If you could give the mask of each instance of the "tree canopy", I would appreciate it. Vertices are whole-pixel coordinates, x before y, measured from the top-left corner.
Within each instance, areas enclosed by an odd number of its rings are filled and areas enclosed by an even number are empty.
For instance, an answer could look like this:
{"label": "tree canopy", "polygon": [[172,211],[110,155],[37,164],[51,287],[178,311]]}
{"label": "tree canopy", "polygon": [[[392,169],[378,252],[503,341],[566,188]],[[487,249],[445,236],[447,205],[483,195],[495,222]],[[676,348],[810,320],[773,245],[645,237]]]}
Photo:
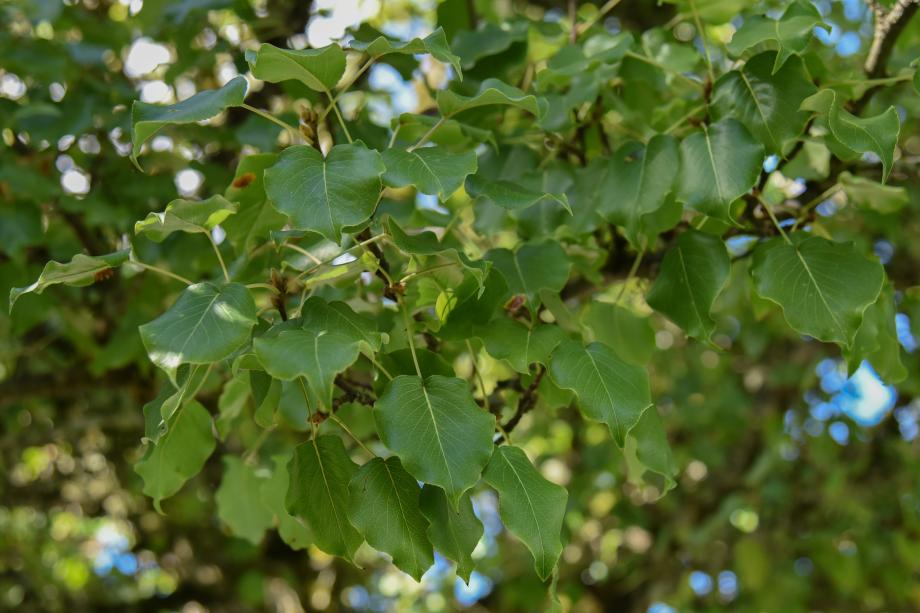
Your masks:
{"label": "tree canopy", "polygon": [[0,286],[9,293],[9,312],[0,314],[0,469],[0,606],[25,610],[647,611],[920,610],[920,423],[920,277],[919,2],[699,0],[344,2],[281,0],[12,0],[0,9]]}

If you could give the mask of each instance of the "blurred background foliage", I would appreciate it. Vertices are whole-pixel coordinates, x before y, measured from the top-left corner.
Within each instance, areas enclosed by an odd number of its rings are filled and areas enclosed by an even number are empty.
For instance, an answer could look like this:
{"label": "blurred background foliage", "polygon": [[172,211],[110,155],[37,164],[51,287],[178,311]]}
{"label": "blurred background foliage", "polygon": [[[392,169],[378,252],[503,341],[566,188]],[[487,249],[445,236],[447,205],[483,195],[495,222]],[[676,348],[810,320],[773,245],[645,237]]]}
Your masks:
{"label": "blurred background foliage", "polygon": [[[794,336],[779,314],[751,301],[743,256],[734,267],[735,278],[717,304],[715,348],[687,340],[680,330],[656,314],[622,330],[634,351],[654,353],[648,369],[680,471],[677,488],[659,500],[656,489],[633,483],[604,426],[580,421],[572,409],[533,411],[515,434],[548,477],[567,486],[571,497],[558,593],[574,611],[920,611],[920,464],[918,458],[920,294],[898,293],[898,332],[907,378],[894,389],[865,362],[851,378],[834,348]],[[223,469],[215,452],[199,476],[157,514],[143,495],[133,468],[144,429],[141,406],[156,395],[159,383],[135,329],[158,314],[161,297],[175,288],[158,276],[121,273],[101,284],[25,296],[13,315],[0,315],[0,608],[12,610],[174,610],[537,611],[545,602],[527,550],[504,534],[491,492],[476,494],[475,505],[487,531],[475,554],[481,567],[466,586],[441,558],[418,584],[371,551],[361,551],[361,571],[315,550],[293,551],[270,530],[259,546],[230,536],[215,512],[215,496]],[[443,25],[471,80],[483,73],[519,82],[555,45],[570,6],[551,2],[324,0],[7,0],[0,7],[0,295],[33,280],[47,259],[67,260],[74,252],[105,253],[142,217],[178,196],[221,194],[231,180],[239,153],[274,149],[280,129],[237,108],[211,123],[222,129],[193,125],[154,138],[141,175],[127,160],[131,101],[174,102],[247,72],[243,51],[261,41],[296,48],[325,45],[355,27],[409,39]],[[894,103],[902,119],[901,149],[892,182],[907,189],[892,207],[867,208],[839,194],[820,203],[817,222],[836,236],[871,244],[900,289],[917,284],[920,261],[918,175],[920,98],[907,83],[879,92],[870,103],[872,114]],[[402,112],[424,111],[445,76],[443,66],[377,64],[341,102],[349,117],[366,117],[356,130],[371,143],[387,137],[384,128]],[[683,4],[631,0],[600,16],[604,28],[632,31],[681,71],[697,62],[698,33]],[[831,75],[856,77],[873,32],[871,11],[858,1],[816,3],[830,27],[816,43]],[[213,268],[208,245],[180,237],[165,246],[138,240],[137,249],[183,275],[198,279]],[[665,125],[682,114],[653,74],[644,86],[621,92],[620,125],[653,105]],[[727,42],[752,0],[700,1],[710,40]],[[311,99],[311,92],[266,83],[250,95],[249,103],[293,118],[298,109],[283,100]],[[920,56],[920,19],[904,30],[889,62],[892,73]],[[198,399],[222,415],[239,399],[206,382]],[[806,147],[784,172],[805,178],[823,171]],[[579,19],[594,19],[599,7],[578,2]],[[486,379],[498,363],[485,360],[480,369]],[[220,446],[245,448],[233,435]]]}

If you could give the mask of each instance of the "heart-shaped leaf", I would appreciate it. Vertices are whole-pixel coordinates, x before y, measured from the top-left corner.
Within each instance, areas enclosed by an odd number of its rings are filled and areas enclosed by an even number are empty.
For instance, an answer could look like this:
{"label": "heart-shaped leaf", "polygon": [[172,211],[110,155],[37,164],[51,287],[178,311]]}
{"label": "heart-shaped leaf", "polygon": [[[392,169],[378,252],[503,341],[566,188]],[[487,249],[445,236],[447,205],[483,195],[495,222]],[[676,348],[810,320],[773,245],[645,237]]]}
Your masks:
{"label": "heart-shaped leaf", "polygon": [[402,375],[392,380],[376,403],[374,411],[379,434],[385,445],[400,457],[406,469],[419,481],[436,485],[444,489],[454,509],[458,508],[460,496],[477,482],[491,454],[495,417],[475,404],[466,381],[457,378],[435,375],[425,378]]}
{"label": "heart-shaped leaf", "polygon": [[183,363],[200,364],[216,362],[226,358],[249,341],[252,327],[256,324],[256,306],[245,285],[234,283],[221,285],[205,282],[187,287],[172,306],[158,318],[140,327],[140,334],[151,360],[169,373]]}
{"label": "heart-shaped leaf", "polygon": [[459,153],[451,152],[438,147],[424,147],[411,152],[397,149],[388,149],[383,152],[383,161],[387,171],[382,178],[386,185],[393,187],[415,186],[421,193],[437,195],[443,202],[463,184],[465,178],[477,170],[477,157],[474,151]]}
{"label": "heart-shaped leaf", "polygon": [[566,341],[559,345],[552,354],[550,370],[553,380],[562,388],[573,390],[578,398],[578,404],[584,414],[591,419],[607,424],[618,446],[623,447],[627,435],[638,422],[643,412],[652,404],[648,376],[644,369],[624,361],[610,348],[596,341],[586,347],[576,341]]}
{"label": "heart-shaped leaf", "polygon": [[877,300],[885,279],[884,268],[876,261],[867,259],[849,243],[838,243],[799,232],[790,235],[790,244],[776,237],[755,249],[751,270],[758,295],[780,305],[788,323],[796,331],[826,342],[834,342],[849,348],[862,321],[864,310]]}
{"label": "heart-shaped leaf", "polygon": [[294,229],[313,231],[336,243],[340,242],[343,228],[354,227],[366,222],[374,212],[382,189],[381,177],[386,169],[379,153],[358,143],[334,146],[326,158],[317,150],[309,146],[295,146],[285,149],[276,164],[265,171],[266,192],[276,209],[288,216]]}
{"label": "heart-shaped leaf", "polygon": [[672,320],[691,336],[705,341],[709,340],[715,325],[710,315],[713,303],[727,281],[730,272],[731,264],[725,244],[717,237],[693,230],[689,230],[680,234],[675,245],[666,254],[657,278],[646,298],[649,305]]}
{"label": "heart-shaped leaf", "polygon": [[680,149],[680,170],[678,182],[678,198],[696,211],[726,222],[731,222],[730,205],[754,186],[760,175],[764,158],[764,147],[739,121],[727,117],[689,136],[682,141]]}

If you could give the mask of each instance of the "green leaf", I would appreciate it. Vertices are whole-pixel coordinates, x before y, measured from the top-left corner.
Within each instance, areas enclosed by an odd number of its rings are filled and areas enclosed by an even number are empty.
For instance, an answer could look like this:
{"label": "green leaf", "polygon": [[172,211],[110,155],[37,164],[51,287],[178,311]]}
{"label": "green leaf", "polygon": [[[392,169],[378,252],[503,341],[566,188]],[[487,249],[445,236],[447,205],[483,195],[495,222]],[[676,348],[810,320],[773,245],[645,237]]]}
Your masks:
{"label": "green leaf", "polygon": [[305,301],[301,310],[300,324],[303,329],[311,329],[317,331],[333,332],[349,338],[353,343],[363,343],[369,351],[378,351],[384,341],[384,336],[378,330],[374,321],[365,316],[358,314],[346,303],[339,301],[328,302],[317,296],[312,296]]}
{"label": "green leaf", "polygon": [[610,347],[617,347],[624,360],[642,367],[649,362],[655,349],[655,334],[647,317],[642,317],[621,306],[605,302],[593,301],[582,314],[582,323],[587,329],[586,341],[591,342],[598,341]]}
{"label": "green leaf", "polygon": [[266,507],[274,514],[278,522],[278,531],[281,538],[290,548],[297,550],[306,549],[313,541],[313,534],[307,525],[299,519],[290,514],[285,507],[285,499],[290,482],[287,466],[293,454],[289,454],[273,456],[274,470],[270,479],[263,480],[259,488],[259,492]]}
{"label": "green leaf", "polygon": [[253,77],[275,83],[290,80],[297,80],[315,91],[328,93],[338,82],[344,74],[346,66],[346,55],[338,44],[332,44],[322,48],[297,50],[282,49],[264,42],[257,51],[246,51],[246,59],[250,65]]}
{"label": "green leaf", "polygon": [[568,279],[571,266],[563,248],[555,241],[548,240],[543,242],[523,244],[515,251],[503,248],[491,250],[485,255],[485,259],[492,261],[494,268],[501,272],[507,282],[508,288],[513,294],[524,294],[527,298],[533,310],[538,302],[538,294],[542,290],[558,293],[563,289]]}
{"label": "green leaf", "polygon": [[746,17],[741,27],[734,34],[727,46],[729,52],[737,58],[750,48],[763,43],[768,43],[776,47],[777,53],[773,64],[772,73],[777,73],[791,55],[802,55],[812,38],[815,26],[824,25],[819,11],[809,2],[793,2],[778,21],[765,16]]}
{"label": "green leaf", "polygon": [[64,263],[53,261],[48,262],[36,281],[29,286],[11,288],[9,296],[9,309],[11,313],[15,302],[23,295],[29,293],[41,294],[46,288],[52,285],[61,284],[77,287],[84,287],[92,284],[102,277],[108,278],[107,271],[128,261],[130,254],[130,250],[124,250],[100,256],[90,256],[78,254],[73,257],[70,262]]}
{"label": "green leaf", "polygon": [[154,504],[160,512],[160,502],[178,492],[187,480],[198,474],[217,444],[212,433],[211,418],[207,410],[199,403],[193,400],[184,406],[169,425],[168,430],[162,434],[156,444],[149,445],[142,460],[135,465],[135,471],[144,481],[143,493],[154,499]]}
{"label": "green leaf", "polygon": [[882,113],[873,117],[863,118],[856,117],[844,109],[834,90],[825,88],[807,99],[801,105],[802,109],[826,115],[828,126],[833,137],[846,148],[858,153],[872,152],[881,159],[883,167],[882,181],[886,182],[891,170],[900,130],[900,121],[896,108],[892,106]]}
{"label": "green leaf", "polygon": [[383,177],[384,183],[391,187],[415,186],[421,193],[437,195],[443,202],[462,185],[465,178],[477,170],[477,157],[475,151],[466,151],[462,153],[455,153],[439,147],[424,147],[411,152],[398,149],[387,149],[382,154],[386,172]]}
{"label": "green leaf", "polygon": [[372,41],[366,42],[355,40],[350,43],[350,48],[368,53],[374,60],[393,53],[412,55],[427,53],[436,59],[453,67],[458,76],[462,79],[462,72],[460,64],[460,58],[452,53],[443,29],[439,26],[434,32],[423,39],[417,38],[404,42],[391,40],[382,36],[376,38]]}
{"label": "green leaf", "polygon": [[550,370],[553,380],[562,388],[572,390],[577,394],[580,409],[589,418],[607,424],[618,446],[623,447],[626,436],[637,424],[643,412],[652,404],[648,376],[644,369],[624,361],[610,348],[601,343],[593,342],[586,347],[576,341],[566,341],[559,345],[552,354]]}
{"label": "green leaf", "polygon": [[349,335],[324,329],[283,329],[274,334],[270,333],[254,339],[253,345],[255,353],[267,372],[273,377],[289,381],[301,377],[306,378],[315,401],[328,411],[332,406],[333,384],[336,375],[342,372],[355,362],[359,354],[359,345]]}
{"label": "green leaf", "polygon": [[458,378],[435,375],[425,378],[402,375],[392,380],[376,403],[374,412],[380,438],[386,446],[399,456],[408,472],[419,481],[436,485],[444,489],[454,509],[458,508],[460,496],[477,482],[491,452],[495,421],[495,417],[475,404],[467,382]]}
{"label": "green leaf", "polygon": [[815,93],[816,89],[805,69],[803,61],[799,58],[785,62],[778,72],[772,72],[776,52],[765,52],[752,57],[740,68],[727,73],[716,82],[713,92],[711,107],[714,119],[718,120],[724,117],[734,117],[744,124],[751,134],[764,144],[768,153],[782,155],[790,149],[792,141],[800,136],[809,118],[809,114],[800,110],[800,106],[805,99]]}
{"label": "green leaf", "polygon": [[683,329],[690,336],[705,341],[709,341],[715,325],[710,313],[715,300],[725,285],[730,274],[731,262],[724,242],[716,236],[693,230],[687,230],[679,235],[675,245],[666,253],[659,273],[646,299],[650,307],[666,316]]}
{"label": "green leaf", "polygon": [[534,363],[547,364],[550,353],[567,336],[559,326],[538,323],[530,327],[519,321],[508,318],[499,318],[486,325],[476,327],[476,333],[482,340],[489,354],[494,358],[506,360],[517,372],[530,373],[530,365]]}
{"label": "green leaf", "polygon": [[896,384],[906,379],[908,372],[901,360],[901,351],[895,321],[896,313],[893,288],[889,282],[882,290],[877,300],[865,310],[862,322],[856,334],[852,347],[845,352],[849,373],[854,372],[864,359],[869,362],[882,380],[889,384]]}
{"label": "green leaf", "polygon": [[199,201],[176,199],[169,203],[163,212],[152,212],[143,220],[135,223],[135,234],[147,234],[154,242],[160,242],[174,232],[199,233],[208,233],[230,216],[238,212],[238,205],[225,199],[222,195],[216,195],[205,200]]}
{"label": "green leaf", "polygon": [[183,363],[200,364],[216,362],[226,358],[249,341],[251,329],[256,323],[256,306],[246,287],[238,282],[218,286],[207,281],[187,287],[172,306],[158,318],[139,327],[140,334],[151,360],[169,373]]}
{"label": "green leaf", "polygon": [[799,232],[790,235],[791,245],[776,237],[755,249],[751,271],[758,295],[780,305],[787,321],[794,330],[820,340],[850,346],[861,323],[865,309],[877,300],[885,279],[883,267],[875,260],[868,260],[849,243],[840,243]]}
{"label": "green leaf", "polygon": [[438,92],[436,98],[438,107],[443,117],[448,118],[468,110],[485,106],[497,105],[512,106],[527,111],[539,119],[546,111],[546,101],[539,101],[535,96],[526,94],[518,88],[509,85],[497,79],[489,78],[482,82],[477,93],[472,96],[464,96],[450,90],[442,90]]}
{"label": "green leaf", "polygon": [[910,203],[910,199],[906,187],[885,185],[864,177],[854,175],[844,170],[838,177],[838,183],[847,197],[848,202],[860,207],[885,215],[897,213]]}
{"label": "green leaf", "polygon": [[505,28],[485,20],[477,30],[462,30],[456,33],[452,41],[453,50],[462,58],[464,68],[472,68],[481,59],[499,54],[509,49],[512,44],[526,40],[528,28],[526,22],[517,22],[513,21]]}
{"label": "green leaf", "polygon": [[[226,441],[227,436],[239,422],[250,397],[249,377],[238,374],[225,383],[218,399],[218,413],[215,423],[218,439],[222,442]],[[207,373],[208,369],[195,364],[192,368],[203,373]]]}
{"label": "green leaf", "polygon": [[468,584],[475,565],[471,555],[483,534],[483,526],[474,513],[469,492],[463,494],[459,503],[459,511],[452,509],[442,488],[426,484],[421,491],[419,502],[421,511],[429,523],[427,534],[431,542],[440,553],[457,563],[457,574]]}
{"label": "green leaf", "polygon": [[542,581],[547,580],[555,568],[563,548],[561,533],[568,497],[566,489],[547,480],[534,468],[522,449],[509,445],[501,445],[496,448],[483,475],[484,480],[498,492],[500,517],[508,530],[523,542],[531,552],[535,561],[535,570]]}
{"label": "green leaf", "polygon": [[464,253],[462,244],[446,235],[442,242],[433,231],[424,231],[412,234],[406,233],[392,217],[388,217],[383,221],[387,232],[395,246],[406,254],[418,256],[429,256],[447,253],[453,255],[456,259],[477,281],[480,293],[484,290],[486,277],[491,267],[491,262],[484,260],[472,260]]}
{"label": "green leaf", "polygon": [[342,230],[362,224],[370,218],[376,207],[382,188],[381,177],[386,169],[379,153],[357,142],[353,144],[333,146],[325,160],[319,151],[307,145],[289,147],[283,151],[277,163],[265,171],[265,184],[267,193],[275,208],[290,217],[292,229],[315,231],[335,243],[340,243]]}
{"label": "green leaf", "polygon": [[679,161],[678,145],[675,138],[665,135],[655,135],[646,146],[635,142],[628,143],[618,149],[610,162],[609,173],[599,190],[602,195],[604,208],[601,212],[612,222],[624,228],[627,237],[634,247],[642,248],[648,241],[646,218],[663,207],[673,189]]}
{"label": "green leaf", "polygon": [[233,181],[224,193],[225,199],[238,204],[237,213],[220,224],[237,253],[243,253],[268,239],[273,231],[281,230],[287,222],[287,217],[272,207],[265,192],[264,171],[276,163],[278,158],[277,153],[249,155],[241,159],[237,167]]}
{"label": "green leaf", "polygon": [[[635,460],[638,466],[630,467],[630,481],[641,482],[642,473],[649,471],[661,477],[662,481],[661,496],[676,486],[675,476],[678,472],[661,418],[655,406],[650,406],[643,413],[639,421],[627,437],[626,454],[629,463],[630,456],[635,455]],[[634,471],[641,474],[634,475]]]}
{"label": "green leaf", "polygon": [[137,158],[144,143],[166,125],[195,123],[213,118],[229,107],[241,106],[247,93],[247,82],[244,76],[237,76],[219,89],[202,91],[185,100],[172,105],[158,105],[135,101],[132,107],[132,150],[130,159],[140,169]]}
{"label": "green leaf", "polygon": [[304,519],[312,531],[316,546],[327,554],[340,556],[353,563],[355,552],[364,540],[362,536],[348,520],[347,513],[350,502],[348,485],[358,470],[357,465],[350,459],[340,438],[332,435],[324,435],[297,446],[291,459],[287,466],[290,477],[290,482],[285,501],[285,507],[292,516]]}
{"label": "green leaf", "polygon": [[273,512],[262,502],[261,489],[267,480],[258,475],[255,468],[236,456],[224,455],[223,460],[225,468],[223,477],[214,497],[217,507],[217,515],[230,529],[231,533],[256,545],[260,543],[266,530],[273,526]]}
{"label": "green leaf", "polygon": [[384,458],[376,457],[360,468],[349,483],[350,501],[348,516],[354,526],[360,531],[371,546],[390,555],[397,567],[419,581],[421,577],[434,563],[432,547],[426,534],[428,522],[419,509],[419,485],[404,469],[398,457]]}
{"label": "green leaf", "polygon": [[743,124],[732,118],[726,118],[690,135],[682,141],[680,149],[680,170],[678,182],[678,198],[696,211],[726,222],[731,222],[730,206],[736,199],[745,194],[755,185],[760,175],[764,158],[764,149],[762,144],[750,134]]}
{"label": "green leaf", "polygon": [[543,201],[553,201],[559,204],[571,214],[572,211],[565,193],[553,193],[529,188],[516,181],[498,180],[490,180],[479,175],[472,175],[466,181],[466,191],[472,198],[483,198],[506,210],[517,211],[526,209]]}
{"label": "green leaf", "polygon": [[277,424],[277,413],[282,391],[282,386],[280,381],[259,370],[251,370],[249,376],[249,382],[254,404],[253,418],[257,425],[263,428],[271,428]]}

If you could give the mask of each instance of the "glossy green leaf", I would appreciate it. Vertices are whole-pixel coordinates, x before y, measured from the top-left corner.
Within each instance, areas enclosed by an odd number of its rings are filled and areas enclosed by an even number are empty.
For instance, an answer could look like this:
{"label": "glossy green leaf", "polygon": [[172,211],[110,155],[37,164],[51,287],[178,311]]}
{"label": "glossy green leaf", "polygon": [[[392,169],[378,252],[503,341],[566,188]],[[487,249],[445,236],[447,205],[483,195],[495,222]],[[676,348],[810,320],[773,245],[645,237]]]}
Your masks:
{"label": "glossy green leaf", "polygon": [[564,488],[545,479],[533,466],[522,449],[509,445],[501,445],[496,448],[483,475],[484,480],[499,493],[499,514],[507,529],[523,542],[533,554],[537,574],[543,582],[548,579],[556,565],[563,549],[561,533],[569,493]]}
{"label": "glossy green leaf", "polygon": [[730,273],[731,263],[724,242],[716,236],[693,230],[687,230],[679,235],[675,245],[667,251],[657,278],[646,298],[648,305],[666,316],[683,329],[688,335],[708,342],[715,327],[711,314],[712,305],[726,283]]}
{"label": "glossy green leaf", "polygon": [[740,122],[730,117],[708,126],[682,140],[680,151],[680,171],[678,181],[678,198],[696,211],[723,221],[731,221],[730,207],[733,202],[754,187],[760,175],[764,158],[764,147]]}
{"label": "glossy green leaf", "polygon": [[773,64],[772,72],[777,73],[791,55],[802,55],[812,38],[815,27],[824,24],[821,15],[811,2],[796,1],[792,2],[778,21],[766,16],[755,16],[746,18],[740,29],[736,31],[727,46],[730,53],[738,57],[752,47],[766,42],[778,50]]}
{"label": "glossy green leaf", "polygon": [[475,565],[472,554],[483,534],[483,526],[474,513],[469,492],[463,494],[459,503],[459,511],[452,508],[443,490],[433,485],[424,485],[419,498],[420,510],[429,522],[427,536],[438,552],[457,563],[457,574],[468,584]]}
{"label": "glossy green leaf", "polygon": [[382,36],[378,37],[371,41],[367,42],[355,40],[350,43],[350,48],[365,52],[373,58],[377,59],[390,54],[405,54],[414,55],[427,53],[439,61],[452,66],[458,75],[462,79],[462,72],[460,64],[460,58],[452,53],[443,29],[439,26],[434,32],[422,39],[416,38],[406,42],[392,40]]}
{"label": "glossy green leaf", "polygon": [[15,287],[10,290],[9,299],[9,308],[11,313],[15,302],[23,295],[29,293],[41,294],[46,288],[52,285],[61,284],[77,287],[84,287],[104,278],[108,278],[108,271],[128,261],[130,254],[130,250],[124,250],[100,256],[75,255],[70,262],[64,263],[53,261],[48,262],[36,281],[25,287]]}
{"label": "glossy green leaf", "polygon": [[334,146],[325,159],[318,150],[306,145],[289,147],[283,151],[277,163],[265,171],[265,188],[274,207],[288,216],[294,229],[314,231],[337,243],[341,241],[342,230],[360,225],[368,220],[375,210],[382,188],[381,177],[386,169],[379,153],[358,143]]}
{"label": "glossy green leaf", "polygon": [[776,52],[765,52],[752,57],[741,67],[725,74],[716,82],[713,92],[711,107],[714,119],[718,120],[724,117],[733,117],[742,122],[752,135],[763,143],[768,153],[782,155],[791,147],[791,142],[800,136],[809,118],[809,114],[800,110],[801,103],[816,91],[801,59],[795,58],[785,62],[779,72],[772,72]]}
{"label": "glossy green leaf", "polygon": [[436,375],[423,379],[417,376],[402,375],[392,380],[376,403],[374,412],[380,437],[386,446],[399,456],[408,472],[419,481],[436,485],[444,489],[454,509],[458,507],[460,496],[477,482],[491,452],[495,421],[495,417],[475,404],[467,382],[461,379]]}
{"label": "glossy green leaf", "polygon": [[292,516],[303,519],[312,531],[316,546],[327,554],[340,556],[353,563],[355,553],[364,539],[347,518],[350,502],[348,486],[358,469],[357,465],[350,459],[340,438],[330,435],[324,435],[299,445],[287,466],[290,482],[285,501],[285,507]]}
{"label": "glossy green leaf", "polygon": [[138,168],[137,157],[144,143],[152,137],[166,125],[195,123],[213,118],[228,108],[242,105],[248,89],[246,78],[238,75],[219,89],[202,91],[185,100],[172,105],[158,105],[135,101],[132,107],[131,119],[132,131],[132,144],[131,159]]}
{"label": "glossy green leaf", "polygon": [[273,513],[263,502],[261,491],[266,479],[258,475],[254,466],[248,464],[237,456],[223,455],[224,471],[221,483],[214,496],[217,507],[217,514],[220,520],[228,526],[232,534],[256,544],[260,543],[266,530],[273,526]]}
{"label": "glossy green leaf", "polygon": [[198,201],[182,199],[177,199],[170,202],[163,212],[152,212],[143,220],[135,223],[135,234],[144,234],[156,242],[160,242],[174,232],[197,233],[208,233],[238,211],[238,205],[225,199],[222,195],[216,195],[204,200]]}
{"label": "glossy green leaf", "polygon": [[859,367],[863,360],[868,360],[879,376],[885,383],[892,384],[899,383],[908,377],[908,371],[901,360],[901,350],[895,321],[896,311],[893,288],[888,283],[881,291],[877,300],[865,310],[862,322],[856,334],[852,347],[845,352],[848,368],[851,373]]}
{"label": "glossy green leaf", "polygon": [[290,482],[287,466],[293,454],[289,454],[273,456],[273,472],[270,478],[261,482],[259,492],[265,505],[273,514],[277,521],[277,529],[282,540],[291,548],[297,550],[306,549],[313,541],[313,535],[306,523],[290,514],[285,507],[285,500]]}
{"label": "glossy green leaf", "polygon": [[272,207],[265,192],[264,171],[276,163],[278,158],[277,154],[253,154],[242,158],[237,166],[233,181],[225,192],[224,197],[238,205],[237,213],[221,223],[228,240],[239,254],[258,244],[266,241],[272,231],[282,230],[288,219]]}
{"label": "glossy green leaf", "polygon": [[243,284],[233,283],[221,285],[205,282],[187,287],[172,306],[158,318],[140,327],[140,334],[151,360],[165,370],[172,371],[183,363],[200,364],[216,362],[226,358],[249,341],[251,330],[256,323],[256,306],[248,290]]}
{"label": "glossy green leaf", "polygon": [[385,338],[378,330],[374,321],[368,317],[355,312],[348,304],[340,301],[333,301],[329,302],[317,296],[312,296],[305,301],[301,310],[300,325],[303,329],[331,332],[347,337],[356,343],[362,343],[371,351],[378,351]]}
{"label": "glossy green leaf", "polygon": [[790,235],[791,245],[777,237],[755,249],[751,270],[758,295],[780,305],[788,323],[796,331],[826,342],[835,342],[845,346],[850,346],[861,323],[865,309],[877,300],[885,279],[884,270],[877,260],[867,259],[849,243],[840,243],[799,232]]}
{"label": "glossy green leaf", "polygon": [[384,459],[376,457],[360,468],[351,480],[349,487],[350,499],[348,514],[351,523],[361,532],[372,547],[391,556],[395,565],[418,581],[434,562],[432,547],[426,533],[429,524],[419,507],[419,484],[406,471],[396,456]]}
{"label": "glossy green leaf", "polygon": [[623,447],[627,434],[635,427],[644,411],[652,404],[648,376],[644,369],[624,361],[609,347],[597,342],[591,343],[586,347],[576,341],[566,341],[559,345],[552,354],[550,370],[553,379],[560,387],[574,391],[578,398],[578,404],[584,414],[591,419],[607,424],[618,446]]}
{"label": "glossy green leaf", "polygon": [[857,153],[873,152],[882,162],[883,168],[882,181],[887,180],[892,167],[900,130],[900,122],[897,110],[892,106],[882,113],[872,117],[863,118],[857,117],[844,109],[834,90],[825,88],[807,99],[801,105],[802,109],[826,115],[828,126],[834,138],[845,147]]}
{"label": "glossy green leaf", "polygon": [[271,377],[290,381],[302,376],[307,380],[314,399],[327,410],[332,406],[333,385],[336,375],[342,372],[355,362],[359,354],[359,346],[350,336],[334,331],[312,329],[285,329],[275,334],[268,334],[254,339],[253,346],[256,355]]}
{"label": "glossy green leaf", "polygon": [[463,184],[465,178],[477,170],[477,157],[474,151],[468,151],[461,153],[452,152],[438,147],[424,147],[411,152],[398,149],[387,149],[382,154],[386,172],[383,177],[384,183],[391,187],[415,186],[421,193],[437,195],[443,202]]}
{"label": "glossy green leaf", "polygon": [[344,74],[346,65],[346,56],[339,44],[332,44],[319,49],[306,49],[298,50],[282,49],[264,42],[256,51],[247,51],[246,58],[251,68],[252,74],[255,78],[275,83],[290,80],[297,80],[315,91],[328,92],[335,86]]}
{"label": "glossy green leaf", "polygon": [[482,340],[489,354],[494,358],[506,360],[517,372],[528,373],[532,363],[547,364],[550,353],[567,336],[559,326],[538,323],[531,327],[519,321],[508,318],[499,318],[486,325],[477,327],[475,332]]}
{"label": "glossy green leaf", "polygon": [[532,306],[536,304],[540,290],[547,290],[553,292],[560,292],[568,280],[571,266],[563,248],[554,240],[522,245],[514,251],[502,248],[490,250],[484,258],[492,261],[494,268],[501,272],[512,293],[525,295]]}
{"label": "glossy green leaf", "polygon": [[674,186],[676,170],[679,164],[679,154],[677,140],[667,135],[656,135],[645,145],[633,142],[619,148],[610,162],[609,173],[599,190],[603,203],[602,213],[612,222],[622,227],[634,247],[641,248],[648,242],[647,231],[651,225],[645,223],[646,218],[663,207]]}
{"label": "glossy green leaf", "polygon": [[191,401],[183,407],[169,425],[168,430],[162,434],[156,444],[149,445],[143,458],[135,466],[135,470],[144,482],[143,493],[154,499],[154,504],[159,511],[161,501],[177,493],[188,480],[198,474],[217,444],[212,433],[211,417],[206,409],[196,401]]}
{"label": "glossy green leaf", "polygon": [[517,211],[526,209],[543,201],[555,203],[572,213],[566,193],[553,193],[532,189],[516,181],[496,180],[490,180],[478,175],[472,175],[466,181],[466,191],[472,197],[485,199],[504,209],[511,211]]}
{"label": "glossy green leaf", "polygon": [[443,117],[448,118],[468,110],[481,107],[494,105],[511,106],[524,110],[539,118],[545,113],[546,109],[545,101],[540,101],[533,95],[526,94],[522,91],[497,79],[489,78],[482,82],[477,93],[472,96],[465,96],[450,90],[442,90],[437,93],[437,105]]}

